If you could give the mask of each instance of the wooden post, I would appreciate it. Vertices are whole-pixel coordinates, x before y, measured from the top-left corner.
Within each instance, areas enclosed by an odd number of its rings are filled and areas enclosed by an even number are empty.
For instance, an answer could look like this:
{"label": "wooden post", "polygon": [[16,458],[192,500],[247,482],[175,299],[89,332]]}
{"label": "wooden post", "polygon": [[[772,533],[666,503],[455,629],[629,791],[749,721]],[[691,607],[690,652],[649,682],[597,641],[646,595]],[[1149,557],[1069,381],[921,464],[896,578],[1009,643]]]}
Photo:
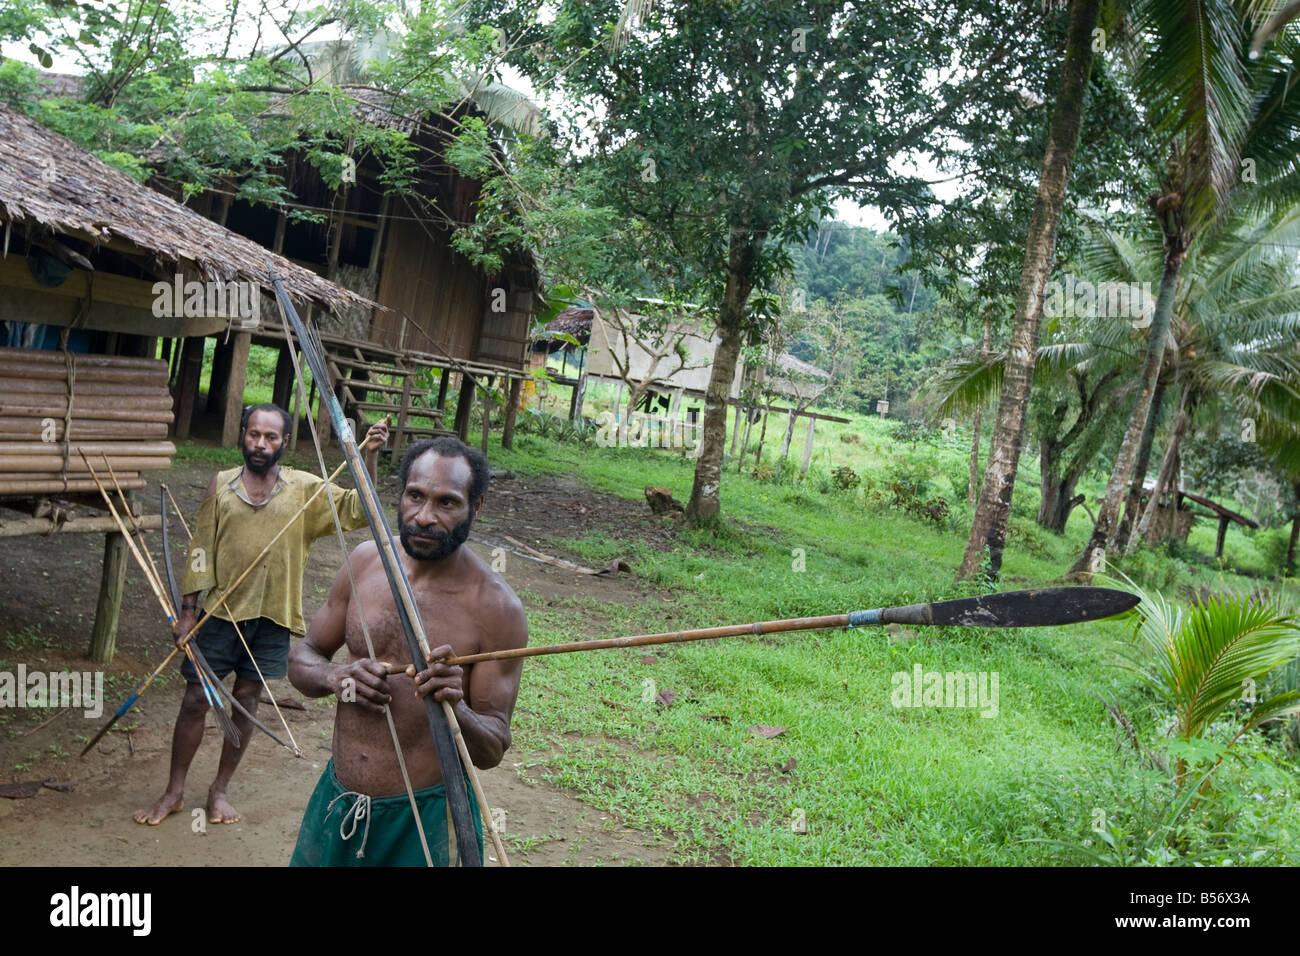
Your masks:
{"label": "wooden post", "polygon": [[459,394],[454,430],[462,442],[467,442],[470,422],[470,415],[475,395],[475,384],[471,375],[462,371],[462,381]]}
{"label": "wooden post", "polygon": [[436,408],[440,413],[445,411],[445,407],[449,381],[450,371],[447,367],[441,370],[440,383],[437,397]]}
{"label": "wooden post", "polygon": [[201,378],[204,353],[204,337],[188,337],[184,341],[177,380],[174,404],[174,436],[180,440],[187,440],[190,436],[192,417],[197,403],[199,383]]}
{"label": "wooden post", "polygon": [[516,424],[516,418],[519,406],[521,392],[523,383],[521,378],[512,378],[510,388],[503,427],[502,448],[513,449],[513,440]]}
{"label": "wooden post", "polygon": [[183,348],[186,338],[179,337],[171,341],[173,342],[171,359],[169,364],[168,387],[174,392],[180,372]]}
{"label": "wooden post", "polygon": [[231,360],[225,399],[222,438],[222,447],[236,447],[239,442],[247,366],[251,342],[251,332],[239,332],[232,337]]}
{"label": "wooden post", "polygon": [[322,451],[330,445],[331,428],[328,401],[324,388],[317,388],[317,412],[316,417],[317,427],[316,431]]}
{"label": "wooden post", "polygon": [[806,475],[811,459],[814,442],[815,418],[809,416],[807,433],[801,468],[801,476]]}
{"label": "wooden post", "polygon": [[218,337],[209,378],[209,386],[206,407],[206,413],[222,412],[225,407],[225,400],[228,390],[229,374],[235,343],[223,337]]}
{"label": "wooden post", "polygon": [[588,380],[585,362],[580,370],[577,384],[574,389],[574,394],[571,402],[570,417],[574,424],[580,424],[582,420],[585,401],[585,394]]}
{"label": "wooden post", "polygon": [[1226,533],[1229,521],[1229,517],[1221,515],[1219,519],[1215,551],[1214,558],[1221,558],[1223,554]]}
{"label": "wooden post", "polygon": [[482,423],[481,450],[486,456],[488,444],[490,421],[493,402],[491,388],[495,377],[490,377],[484,385],[482,404]]}
{"label": "wooden post", "polygon": [[97,663],[109,663],[115,654],[115,643],[121,609],[123,591],[126,574],[127,553],[126,540],[119,532],[105,534],[105,545],[100,588],[90,642],[87,652],[88,658]]}
{"label": "wooden post", "polygon": [[402,450],[404,437],[408,419],[411,397],[411,381],[415,370],[406,370],[403,382],[399,413],[394,433],[392,437],[393,443],[394,462],[398,460]]}
{"label": "wooden post", "polygon": [[282,408],[288,410],[291,391],[294,383],[292,357],[287,346],[282,343],[279,347],[274,379],[272,398],[273,403]]}

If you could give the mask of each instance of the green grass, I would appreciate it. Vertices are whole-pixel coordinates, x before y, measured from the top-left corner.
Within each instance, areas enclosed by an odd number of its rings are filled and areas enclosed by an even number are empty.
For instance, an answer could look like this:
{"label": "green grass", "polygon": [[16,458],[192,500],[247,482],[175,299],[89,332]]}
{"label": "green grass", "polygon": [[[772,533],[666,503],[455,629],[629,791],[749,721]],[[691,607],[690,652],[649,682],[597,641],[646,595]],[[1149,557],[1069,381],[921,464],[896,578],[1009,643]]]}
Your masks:
{"label": "green grass", "polygon": [[[1152,773],[1116,749],[1116,732],[1099,698],[1120,701],[1152,747],[1160,748],[1149,699],[1117,665],[1116,647],[1127,631],[1116,621],[1074,627],[1002,631],[952,628],[892,636],[872,628],[539,658],[527,665],[515,720],[516,747],[549,754],[548,778],[674,847],[676,861],[744,864],[1040,864],[1079,861],[1070,851],[1093,840],[1092,821],[1098,808],[1119,825],[1146,829],[1154,807],[1143,797]],[[955,514],[945,526],[930,525],[882,508],[865,489],[821,494],[816,476],[845,463],[869,478],[885,471],[908,450],[891,440],[892,423],[859,419],[827,430],[803,488],[756,481],[729,469],[721,490],[725,520],[717,533],[684,532],[680,547],[660,551],[602,534],[561,544],[593,565],[622,554],[657,597],[631,607],[589,601],[534,602],[530,612],[530,644],[825,613],[943,598],[972,591],[953,584],[969,523],[964,501],[943,484],[946,474],[962,474],[969,448],[959,438],[922,450],[936,459],[935,486],[948,494]],[[1225,795],[1227,824],[1208,803],[1183,827],[1158,858],[1169,862],[1205,851],[1236,863],[1278,862],[1289,850],[1255,851],[1297,832],[1299,787],[1293,757],[1265,747],[1282,780],[1263,805],[1251,799],[1249,817]],[[693,463],[671,452],[562,445],[521,434],[512,452],[494,449],[492,464],[525,473],[576,473],[598,491],[639,499],[646,484],[669,486],[683,500],[689,495]],[[1063,538],[1034,525],[1036,475],[1022,474],[1004,568],[1003,587],[1034,586],[1055,581],[1082,547],[1089,529],[1078,514]],[[974,710],[895,708],[891,703],[891,676],[919,664],[927,671],[997,672],[1000,679],[999,715],[981,718]],[[1146,549],[1122,565],[1144,581],[1158,579],[1161,587],[1214,589],[1257,587],[1262,582]],[[1251,793],[1260,761],[1234,766],[1222,773],[1226,793]],[[756,738],[748,725],[777,725],[788,729],[774,740]],[[645,698],[670,689],[677,697],[665,710]],[[805,571],[795,571],[792,549],[804,549]],[[838,440],[835,429],[858,432],[857,443]],[[1298,603],[1294,581],[1283,587],[1291,607]],[[791,827],[800,810],[807,833]]]}

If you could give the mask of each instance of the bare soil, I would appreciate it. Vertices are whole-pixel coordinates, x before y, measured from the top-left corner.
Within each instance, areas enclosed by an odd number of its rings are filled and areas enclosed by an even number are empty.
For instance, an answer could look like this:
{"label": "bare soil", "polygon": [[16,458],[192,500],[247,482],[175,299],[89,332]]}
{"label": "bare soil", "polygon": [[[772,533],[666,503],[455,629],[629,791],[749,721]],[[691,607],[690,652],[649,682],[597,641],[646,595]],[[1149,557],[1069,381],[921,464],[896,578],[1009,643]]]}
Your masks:
{"label": "bare soil", "polygon": [[[90,719],[77,709],[60,713],[19,708],[0,710],[0,782],[52,779],[71,791],[42,790],[29,799],[0,799],[0,865],[286,865],[306,801],[329,757],[334,702],[304,700],[287,681],[271,682],[277,699],[296,701],[304,708],[282,710],[306,759],[299,759],[258,733],[231,784],[230,799],[243,818],[234,825],[206,824],[202,808],[220,749],[220,735],[210,718],[203,745],[191,769],[184,810],[155,827],[136,825],[130,814],[155,800],[166,784],[172,726],[184,685],[175,669],[153,687],[83,761],[76,758],[84,743],[170,649],[170,631],[143,576],[133,564],[129,567],[115,657],[110,665],[95,668],[85,658],[100,580],[103,539],[99,534],[0,539],[0,671],[104,671],[104,714]],[[507,848],[515,865],[659,864],[668,859],[673,848],[628,827],[541,778],[550,753],[510,751],[501,766],[481,775],[491,805],[506,810]],[[593,493],[570,476],[495,481],[470,544],[486,560],[507,534],[547,554],[573,561],[554,542],[595,532],[671,548],[676,530],[639,503]],[[628,575],[594,576],[512,555],[507,578],[528,604],[578,596],[624,605],[654,598]],[[309,619],[322,602],[343,555],[332,535],[314,545],[304,584],[304,609]],[[194,514],[216,465],[187,463],[163,475],[188,517]],[[139,497],[138,511],[157,511],[158,487],[154,481]],[[174,522],[173,560],[179,568],[185,535]],[[258,716],[273,730],[281,726],[270,705],[264,702]],[[157,533],[146,536],[156,560],[162,548]],[[392,479],[379,489],[386,502],[395,498]],[[364,530],[348,534],[349,548],[364,539]]]}

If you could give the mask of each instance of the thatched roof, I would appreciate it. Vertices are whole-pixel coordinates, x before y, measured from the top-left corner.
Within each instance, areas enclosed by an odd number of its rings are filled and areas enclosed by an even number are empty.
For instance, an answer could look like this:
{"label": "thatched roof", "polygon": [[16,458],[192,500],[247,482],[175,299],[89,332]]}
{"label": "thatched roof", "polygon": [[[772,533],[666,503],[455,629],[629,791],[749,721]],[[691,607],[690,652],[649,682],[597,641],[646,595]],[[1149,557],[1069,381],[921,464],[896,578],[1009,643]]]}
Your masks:
{"label": "thatched roof", "polygon": [[545,326],[543,333],[557,333],[571,335],[578,338],[590,335],[593,318],[593,310],[589,308],[582,308],[575,306],[568,306]]}
{"label": "thatched roof", "polygon": [[805,378],[812,378],[829,379],[831,376],[829,372],[800,359],[788,353],[782,353],[778,358],[776,363],[779,370],[787,375],[795,375]]}
{"label": "thatched roof", "polygon": [[375,304],[277,255],[117,171],[66,138],[42,126],[20,112],[0,102],[0,150],[6,158],[0,165],[0,225],[15,224],[81,239],[96,246],[124,240],[157,262],[193,270],[206,280],[246,280],[270,288],[266,264],[269,259],[291,296],[336,312],[349,305],[373,308]]}

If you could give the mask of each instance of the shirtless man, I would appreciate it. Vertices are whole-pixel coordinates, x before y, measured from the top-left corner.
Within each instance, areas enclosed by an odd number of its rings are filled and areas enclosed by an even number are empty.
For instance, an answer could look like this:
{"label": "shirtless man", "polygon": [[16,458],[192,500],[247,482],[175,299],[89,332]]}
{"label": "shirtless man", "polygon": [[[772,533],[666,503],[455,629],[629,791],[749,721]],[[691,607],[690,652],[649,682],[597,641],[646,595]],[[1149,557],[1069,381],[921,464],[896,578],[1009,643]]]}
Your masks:
{"label": "shirtless man", "polygon": [[[428,668],[418,673],[407,663],[409,652],[375,542],[362,543],[348,558],[358,591],[354,595],[346,566],[338,574],[324,606],[313,619],[306,638],[291,650],[288,679],[307,697],[338,696],[332,756],[307,806],[291,866],[424,865],[425,861],[384,710],[391,712],[434,863],[448,865],[448,820],[440,767],[429,729],[423,696],[452,703],[471,757],[478,768],[498,766],[511,742],[510,723],[519,688],[522,660],[488,661],[462,668],[441,662],[447,657],[525,646],[528,627],[520,601],[506,582],[469,549],[461,547],[482,504],[490,475],[486,458],[454,438],[442,437],[413,443],[400,465],[399,557],[405,568],[432,648]],[[345,664],[330,660],[345,643],[348,651]],[[375,651],[370,656],[362,627],[362,613]],[[482,825],[476,804],[473,809],[482,849]]]}

